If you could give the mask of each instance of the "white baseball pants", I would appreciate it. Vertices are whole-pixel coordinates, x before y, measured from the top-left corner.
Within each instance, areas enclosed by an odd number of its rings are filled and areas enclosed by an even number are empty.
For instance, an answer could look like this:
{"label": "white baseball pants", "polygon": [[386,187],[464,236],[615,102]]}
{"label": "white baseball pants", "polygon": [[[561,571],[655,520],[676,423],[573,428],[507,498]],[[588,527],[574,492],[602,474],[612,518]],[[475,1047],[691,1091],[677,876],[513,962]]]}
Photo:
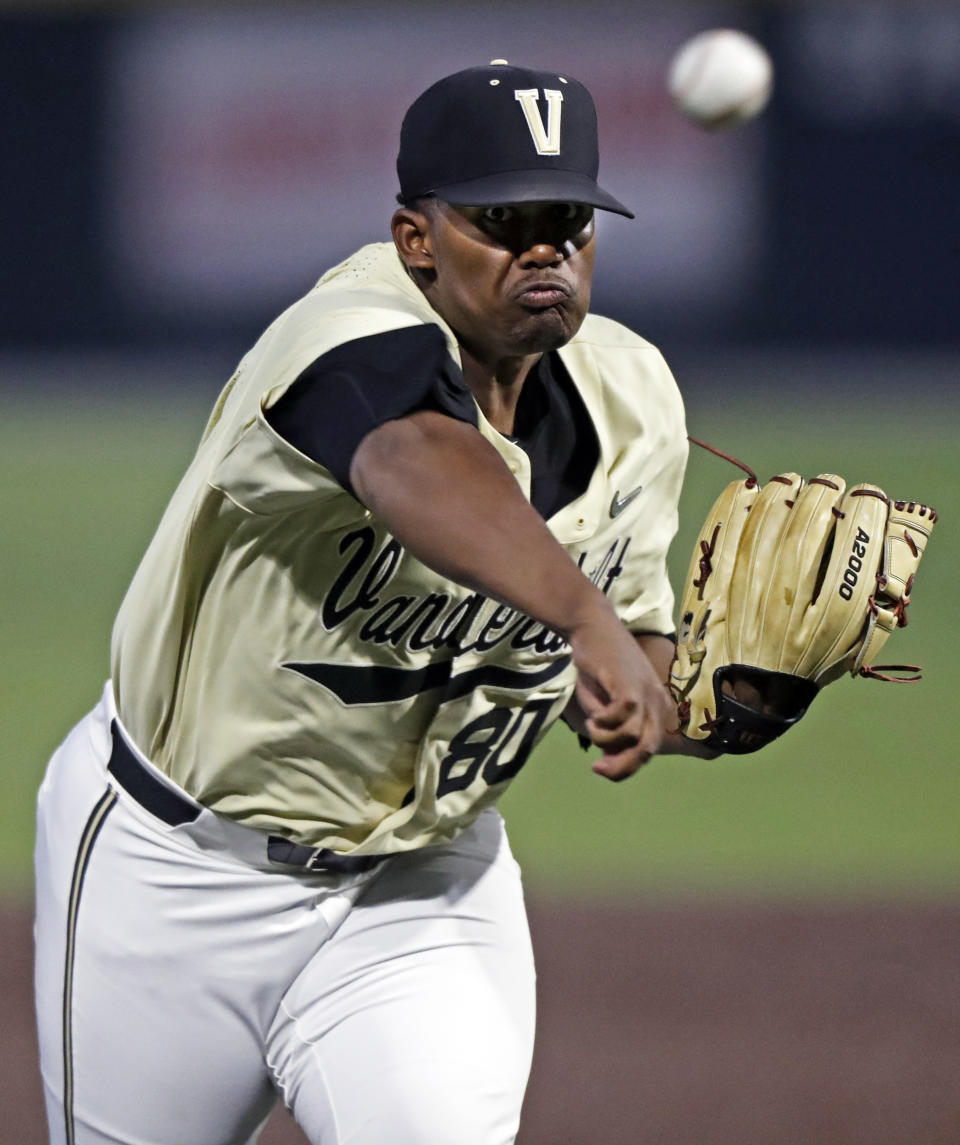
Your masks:
{"label": "white baseball pants", "polygon": [[54,1145],[244,1145],[255,1140],[279,1093],[313,1145],[506,1145],[514,1140],[533,1047],[534,971],[519,874],[498,815],[489,811],[453,843],[394,858],[359,876],[328,875],[276,866],[267,860],[264,836],[202,810],[195,822],[172,828],[148,812],[107,774],[112,704],[109,686],[100,705],[76,726],[54,756],[40,790],[36,855],[36,1006],[50,1139]]}

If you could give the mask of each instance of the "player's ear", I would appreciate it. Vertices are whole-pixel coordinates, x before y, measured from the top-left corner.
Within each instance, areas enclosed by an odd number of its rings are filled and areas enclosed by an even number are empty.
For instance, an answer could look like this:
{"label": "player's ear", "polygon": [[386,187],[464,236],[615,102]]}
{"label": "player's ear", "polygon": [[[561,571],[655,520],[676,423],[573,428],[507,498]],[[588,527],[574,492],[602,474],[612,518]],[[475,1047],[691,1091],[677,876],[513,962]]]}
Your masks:
{"label": "player's ear", "polygon": [[409,207],[402,207],[394,213],[391,222],[391,227],[394,243],[405,265],[412,271],[431,271],[435,269],[432,251],[431,227],[428,215]]}

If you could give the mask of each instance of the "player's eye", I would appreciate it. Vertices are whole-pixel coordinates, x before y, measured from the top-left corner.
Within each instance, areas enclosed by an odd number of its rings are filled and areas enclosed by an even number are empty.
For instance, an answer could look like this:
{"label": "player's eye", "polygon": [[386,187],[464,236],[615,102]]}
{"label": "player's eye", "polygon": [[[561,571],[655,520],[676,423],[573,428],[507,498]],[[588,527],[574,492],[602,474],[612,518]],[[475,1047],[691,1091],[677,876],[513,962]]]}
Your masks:
{"label": "player's eye", "polygon": [[563,225],[571,233],[576,233],[588,226],[593,217],[594,210],[590,205],[572,202],[558,202],[551,205],[551,212],[556,222]]}
{"label": "player's eye", "polygon": [[512,207],[501,205],[484,208],[481,217],[485,222],[497,225],[501,225],[513,219],[515,213]]}

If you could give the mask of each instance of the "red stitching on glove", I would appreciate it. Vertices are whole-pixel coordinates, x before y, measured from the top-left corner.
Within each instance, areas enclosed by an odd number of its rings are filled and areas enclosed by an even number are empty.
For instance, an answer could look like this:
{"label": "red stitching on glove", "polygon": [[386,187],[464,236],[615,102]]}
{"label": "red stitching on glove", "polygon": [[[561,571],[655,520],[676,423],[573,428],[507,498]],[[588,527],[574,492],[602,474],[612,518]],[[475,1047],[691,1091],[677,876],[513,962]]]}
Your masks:
{"label": "red stitching on glove", "polygon": [[715,528],[711,539],[709,543],[702,539],[699,542],[702,554],[698,563],[701,579],[692,581],[692,586],[698,590],[698,599],[703,600],[703,590],[713,570],[711,559],[714,553],[720,529],[719,523]]}
{"label": "red stitching on glove", "polygon": [[745,483],[747,488],[755,488],[758,484],[758,480],[752,469],[744,463],[731,455],[689,434],[687,439],[694,444],[733,464],[748,474],[748,478]]}
{"label": "red stitching on glove", "polygon": [[723,725],[724,721],[721,719],[713,717],[709,709],[704,709],[706,718],[704,722],[700,725],[698,730],[711,733],[720,729]]}
{"label": "red stitching on glove", "polygon": [[689,700],[683,700],[678,703],[677,708],[678,727],[676,731],[680,731],[689,724],[691,708],[691,704]]}
{"label": "red stitching on glove", "polygon": [[[920,666],[891,664],[883,665],[862,665],[857,674],[863,678],[875,679],[885,682],[898,682],[903,683],[916,682],[922,679]],[[895,676],[884,674],[893,671],[909,671],[917,674],[909,677]]]}
{"label": "red stitching on glove", "polygon": [[912,589],[915,574],[911,574],[905,585],[902,597],[895,605],[893,609],[893,614],[896,620],[898,627],[904,628],[908,625],[907,608],[910,602],[910,593]]}

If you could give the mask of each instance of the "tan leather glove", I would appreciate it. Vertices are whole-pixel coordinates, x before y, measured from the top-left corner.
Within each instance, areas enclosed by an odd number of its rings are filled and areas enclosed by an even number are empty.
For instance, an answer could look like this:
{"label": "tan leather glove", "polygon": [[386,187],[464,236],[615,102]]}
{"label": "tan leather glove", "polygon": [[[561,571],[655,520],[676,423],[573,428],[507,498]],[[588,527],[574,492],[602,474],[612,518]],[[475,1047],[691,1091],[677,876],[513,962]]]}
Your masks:
{"label": "tan leather glove", "polygon": [[695,546],[681,601],[677,652],[671,673],[671,688],[677,700],[682,734],[723,752],[740,754],[756,751],[799,721],[820,689],[845,673],[884,679],[905,679],[887,672],[918,672],[909,665],[877,665],[874,660],[893,629],[904,626],[916,569],[937,516],[936,510],[915,502],[890,501],[879,486],[859,483],[848,490],[842,477],[825,473],[806,482],[795,473],[784,473],[761,488],[753,477],[729,484],[716,501]]}

